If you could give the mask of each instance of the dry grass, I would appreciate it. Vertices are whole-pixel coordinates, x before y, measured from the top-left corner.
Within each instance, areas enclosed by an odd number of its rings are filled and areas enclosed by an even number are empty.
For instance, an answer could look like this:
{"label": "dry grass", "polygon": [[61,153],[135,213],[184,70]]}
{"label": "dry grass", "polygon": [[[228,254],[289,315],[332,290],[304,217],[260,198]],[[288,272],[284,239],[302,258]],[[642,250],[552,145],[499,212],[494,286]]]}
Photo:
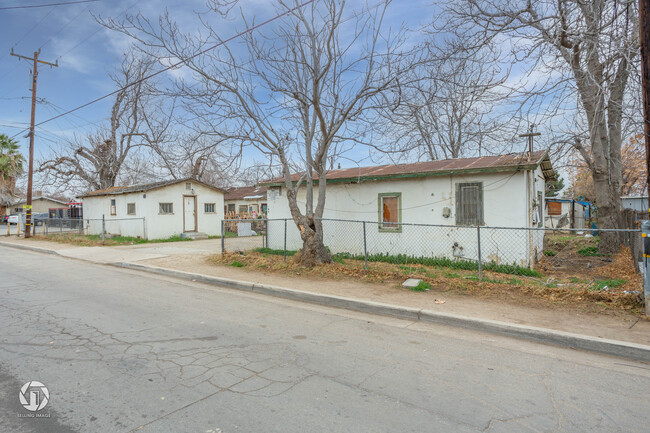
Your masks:
{"label": "dry grass", "polygon": [[[230,265],[234,262],[255,270],[325,280],[352,280],[370,283],[387,283],[394,286],[396,290],[402,290],[401,285],[405,278],[419,278],[429,283],[436,292],[466,295],[489,299],[504,300],[521,305],[543,305],[551,308],[559,306],[597,312],[627,312],[638,314],[643,308],[638,295],[625,292],[642,291],[642,278],[635,271],[628,251],[623,251],[605,263],[600,257],[580,258],[583,263],[586,258],[599,265],[574,269],[570,274],[563,267],[562,272],[554,273],[551,265],[542,266],[544,278],[542,279],[489,272],[483,272],[483,281],[479,282],[477,272],[419,265],[395,265],[387,263],[368,263],[368,270],[364,269],[362,261],[346,259],[335,263],[310,268],[300,265],[290,258],[284,264],[282,256],[262,254],[256,252],[244,253],[227,253],[223,256],[215,255],[208,259],[213,264]],[[611,285],[621,284],[616,287],[603,288],[609,281]]]}

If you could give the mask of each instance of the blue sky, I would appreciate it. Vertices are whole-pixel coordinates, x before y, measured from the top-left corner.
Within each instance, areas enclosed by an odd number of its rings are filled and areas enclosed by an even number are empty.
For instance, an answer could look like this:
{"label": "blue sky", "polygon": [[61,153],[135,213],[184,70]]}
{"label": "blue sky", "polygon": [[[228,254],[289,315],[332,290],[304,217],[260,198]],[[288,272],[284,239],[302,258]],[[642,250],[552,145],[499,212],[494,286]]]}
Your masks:
{"label": "blue sky", "polygon": [[[13,136],[29,124],[30,114],[31,61],[19,60],[8,53],[13,48],[16,53],[31,57],[39,48],[41,60],[60,63],[56,69],[39,64],[37,123],[92,100],[115,89],[108,75],[115,71],[129,42],[127,38],[100,26],[93,16],[118,18],[141,11],[144,15],[155,20],[166,7],[183,29],[191,29],[196,22],[195,11],[206,11],[205,0],[164,1],[102,0],[97,2],[52,7],[0,10],[0,132]],[[48,155],[50,148],[76,133],[82,133],[106,120],[112,102],[109,98],[72,114],[48,123],[37,128],[35,159]],[[388,14],[389,26],[403,23],[412,28],[416,28],[430,20],[433,10],[430,1],[418,0],[392,2]],[[274,15],[273,2],[264,0],[243,0],[240,5],[247,20],[259,22]],[[218,25],[226,38],[245,28],[242,17],[235,13],[227,20],[221,20]],[[21,2],[14,0],[0,0],[0,7],[49,3],[32,0]],[[353,0],[348,7],[350,11],[363,8],[367,3]],[[26,155],[28,142],[23,133],[17,137]],[[370,7],[377,2],[368,1]],[[211,19],[219,19],[214,13]]]}

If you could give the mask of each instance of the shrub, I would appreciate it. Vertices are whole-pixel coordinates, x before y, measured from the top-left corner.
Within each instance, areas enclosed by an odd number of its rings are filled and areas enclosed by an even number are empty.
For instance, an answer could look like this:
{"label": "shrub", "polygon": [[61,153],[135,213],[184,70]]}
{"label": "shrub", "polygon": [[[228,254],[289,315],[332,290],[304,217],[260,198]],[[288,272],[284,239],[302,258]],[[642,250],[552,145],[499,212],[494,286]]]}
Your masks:
{"label": "shrub", "polygon": [[557,255],[557,252],[553,250],[545,250],[544,253],[545,256],[552,257]]}
{"label": "shrub", "polygon": [[231,264],[231,266],[238,267],[243,267],[244,265],[244,264],[238,261],[233,261]]}

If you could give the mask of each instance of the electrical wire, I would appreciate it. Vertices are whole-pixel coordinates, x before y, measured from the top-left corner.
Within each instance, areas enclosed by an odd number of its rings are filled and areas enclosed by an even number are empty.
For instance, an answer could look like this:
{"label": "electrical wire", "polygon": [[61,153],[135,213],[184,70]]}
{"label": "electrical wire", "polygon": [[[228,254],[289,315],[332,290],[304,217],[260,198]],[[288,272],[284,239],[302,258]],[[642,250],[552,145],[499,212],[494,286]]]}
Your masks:
{"label": "electrical wire", "polygon": [[[314,2],[316,0],[307,0],[299,5],[258,24],[251,27],[201,51],[187,58],[178,61],[160,70],[142,78],[114,91],[81,105],[67,111],[57,116],[47,119],[36,124],[35,126],[39,126],[59,118],[67,115],[105,99],[149,79],[182,65],[189,60],[205,53],[234,40],[242,36],[252,32],[281,18],[292,13],[301,8]],[[13,138],[21,134],[19,133],[11,137]]]}
{"label": "electrical wire", "polygon": [[52,39],[59,35],[59,34],[73,22],[75,22],[78,17],[89,9],[91,5],[88,5],[87,7],[81,10],[78,14],[73,17],[64,25],[52,36],[45,42],[39,47],[39,50],[52,41]]}
{"label": "electrical wire", "polygon": [[[98,29],[80,41],[66,52],[57,57],[57,61],[61,59],[72,51],[85,43],[105,28],[101,26]],[[126,8],[119,14],[117,15],[118,17],[125,13],[139,3],[140,0],[136,0],[136,1]]]}
{"label": "electrical wire", "polygon": [[59,6],[76,4],[83,3],[96,2],[101,0],[80,0],[78,1],[65,2],[35,5],[12,6],[10,7],[0,7],[0,10],[25,9],[28,8],[36,8],[54,6]]}

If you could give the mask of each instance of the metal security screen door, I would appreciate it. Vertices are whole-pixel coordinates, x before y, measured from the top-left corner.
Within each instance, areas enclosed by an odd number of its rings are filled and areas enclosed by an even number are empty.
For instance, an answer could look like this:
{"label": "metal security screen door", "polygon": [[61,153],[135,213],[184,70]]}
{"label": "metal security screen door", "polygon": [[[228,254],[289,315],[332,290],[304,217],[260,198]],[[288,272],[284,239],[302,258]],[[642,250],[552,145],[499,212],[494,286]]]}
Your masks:
{"label": "metal security screen door", "polygon": [[196,196],[184,196],[183,201],[183,209],[184,213],[183,218],[183,225],[184,223],[183,231],[188,232],[197,231],[196,210]]}
{"label": "metal security screen door", "polygon": [[475,183],[460,183],[456,185],[456,221],[457,225],[481,225],[484,223],[483,218],[483,198],[482,183],[479,182]]}

